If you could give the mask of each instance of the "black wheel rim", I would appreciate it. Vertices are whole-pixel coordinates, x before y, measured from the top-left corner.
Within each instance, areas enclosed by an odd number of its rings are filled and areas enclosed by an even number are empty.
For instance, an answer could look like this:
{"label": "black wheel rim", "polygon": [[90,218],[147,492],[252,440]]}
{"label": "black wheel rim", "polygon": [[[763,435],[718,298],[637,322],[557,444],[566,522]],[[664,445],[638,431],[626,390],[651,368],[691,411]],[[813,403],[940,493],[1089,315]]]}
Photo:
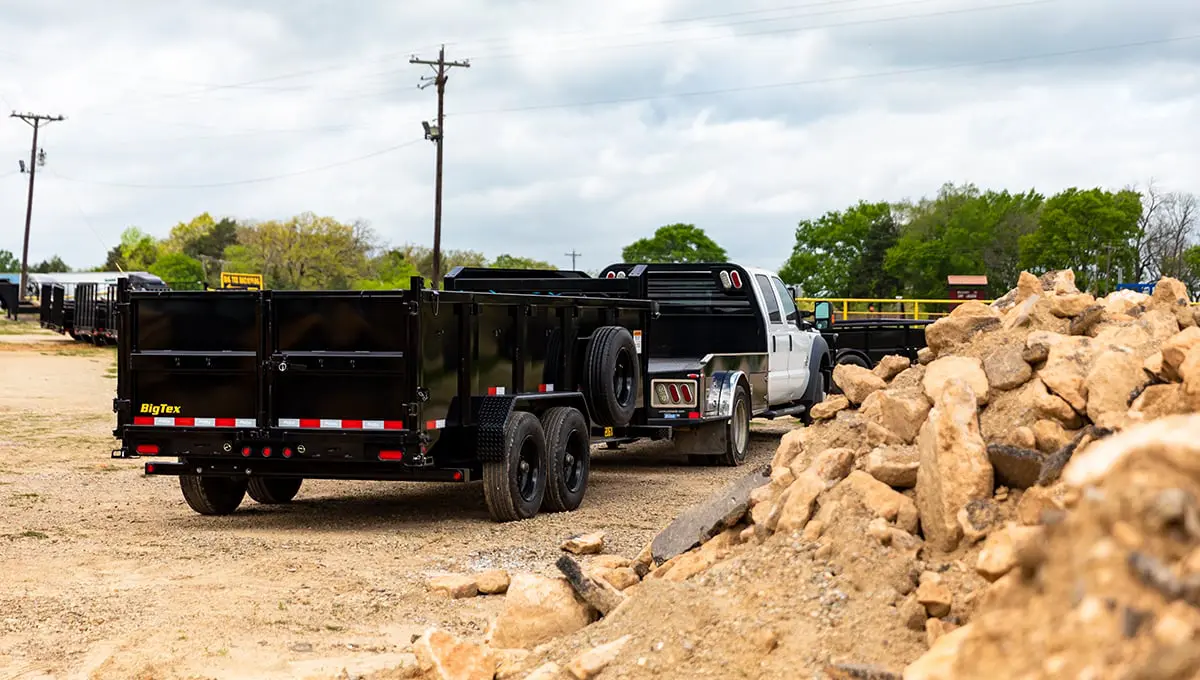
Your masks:
{"label": "black wheel rim", "polygon": [[617,353],[613,374],[613,392],[619,405],[624,406],[630,402],[634,386],[634,367],[633,360],[628,351],[623,348]]}
{"label": "black wheel rim", "polygon": [[541,476],[541,463],[537,444],[533,437],[526,437],[521,444],[517,467],[517,483],[519,495],[526,501],[534,500]]}
{"label": "black wheel rim", "polygon": [[572,430],[567,437],[566,445],[562,454],[562,483],[568,491],[573,493],[578,491],[582,485],[585,468],[585,461],[588,453],[589,443],[584,433],[578,430]]}

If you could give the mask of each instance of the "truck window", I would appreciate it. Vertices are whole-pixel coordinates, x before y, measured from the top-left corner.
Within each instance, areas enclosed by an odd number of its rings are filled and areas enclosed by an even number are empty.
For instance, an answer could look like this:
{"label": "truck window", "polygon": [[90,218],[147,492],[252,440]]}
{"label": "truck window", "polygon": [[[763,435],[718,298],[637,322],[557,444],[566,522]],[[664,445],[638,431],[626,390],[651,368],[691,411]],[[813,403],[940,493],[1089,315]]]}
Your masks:
{"label": "truck window", "polygon": [[780,279],[773,277],[771,280],[779,296],[782,306],[783,315],[789,323],[794,323],[798,317],[798,313],[795,301],[787,288]]}
{"label": "truck window", "polygon": [[772,323],[782,323],[782,319],[778,302],[771,284],[766,276],[760,274],[755,276],[760,290],[765,302],[769,318]]}

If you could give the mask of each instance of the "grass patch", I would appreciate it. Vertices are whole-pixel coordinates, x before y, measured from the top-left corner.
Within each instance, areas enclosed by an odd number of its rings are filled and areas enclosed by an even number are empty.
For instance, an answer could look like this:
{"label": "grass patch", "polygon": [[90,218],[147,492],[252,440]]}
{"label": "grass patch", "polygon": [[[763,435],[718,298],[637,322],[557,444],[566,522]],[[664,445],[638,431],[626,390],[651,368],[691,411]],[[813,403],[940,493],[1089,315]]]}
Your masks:
{"label": "grass patch", "polygon": [[7,534],[3,536],[10,540],[14,540],[22,538],[44,539],[48,539],[49,535],[39,531],[27,530],[17,534]]}

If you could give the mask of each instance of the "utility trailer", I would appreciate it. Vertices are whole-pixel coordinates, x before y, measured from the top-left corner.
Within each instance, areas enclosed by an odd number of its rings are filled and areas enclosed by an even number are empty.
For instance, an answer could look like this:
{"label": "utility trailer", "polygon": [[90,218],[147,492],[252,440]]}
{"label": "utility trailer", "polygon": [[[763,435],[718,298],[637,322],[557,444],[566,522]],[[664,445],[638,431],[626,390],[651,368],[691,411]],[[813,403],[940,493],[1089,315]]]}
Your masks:
{"label": "utility trailer", "polygon": [[[554,295],[577,295],[646,298],[658,304],[658,313],[650,321],[644,348],[648,356],[649,385],[644,427],[666,428],[677,448],[695,462],[740,465],[745,461],[751,419],[796,416],[807,422],[810,407],[823,400],[830,387],[833,358],[820,332],[803,320],[783,282],[773,272],[720,262],[685,264],[613,264],[593,279],[584,272],[456,267],[445,277],[448,290]],[[611,448],[637,438],[637,432],[615,432],[606,437]]]}
{"label": "utility trailer", "polygon": [[233,513],[247,494],[260,503],[289,503],[305,479],[425,481],[464,483],[481,480],[489,513],[496,522],[526,519],[541,511],[571,511],[581,504],[588,484],[592,432],[618,431],[667,437],[667,428],[639,426],[641,403],[648,384],[645,344],[655,303],[634,297],[543,296],[427,290],[416,276],[409,291],[134,291],[127,280],[118,281],[117,395],[114,399],[116,458],[146,457],[145,474],[178,476],[184,499],[194,511],[209,515]]}
{"label": "utility trailer", "polygon": [[74,328],[75,310],[75,301],[66,297],[64,285],[52,283],[42,283],[40,291],[40,299],[39,322],[41,327],[63,334],[67,334],[74,338],[76,337]]}
{"label": "utility trailer", "polygon": [[814,325],[821,331],[834,353],[836,363],[852,364],[872,369],[885,355],[902,355],[915,363],[919,349],[926,347],[925,329],[933,320],[898,318],[845,320],[834,323],[832,303],[820,300],[814,307]]}
{"label": "utility trailer", "polygon": [[[99,346],[116,343],[118,332],[116,325],[116,309],[118,290],[118,283],[83,282],[74,285],[74,301],[75,309],[74,330],[76,339],[87,341]],[[168,290],[169,286],[157,276],[135,272],[120,278],[128,278],[131,290]]]}

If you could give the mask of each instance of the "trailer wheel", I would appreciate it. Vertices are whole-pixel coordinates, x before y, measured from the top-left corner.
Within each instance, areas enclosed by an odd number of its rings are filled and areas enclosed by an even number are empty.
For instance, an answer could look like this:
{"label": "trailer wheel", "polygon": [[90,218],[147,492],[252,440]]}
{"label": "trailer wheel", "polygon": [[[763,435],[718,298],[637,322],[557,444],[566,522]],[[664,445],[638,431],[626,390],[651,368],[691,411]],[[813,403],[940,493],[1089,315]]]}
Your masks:
{"label": "trailer wheel", "polygon": [[580,410],[570,407],[556,407],[548,410],[543,416],[541,421],[545,432],[548,461],[546,491],[542,509],[552,512],[571,511],[579,507],[585,494],[590,470],[590,434],[586,420]]}
{"label": "trailer wheel", "polygon": [[203,515],[225,515],[234,512],[243,500],[247,490],[247,483],[244,479],[229,477],[208,477],[196,475],[180,475],[180,485],[185,501],[196,512]]}
{"label": "trailer wheel", "polygon": [[617,326],[605,326],[596,330],[588,344],[585,361],[585,384],[595,420],[599,425],[619,427],[627,425],[631,420],[637,405],[638,389],[640,382],[640,365],[633,335],[625,328]]}
{"label": "trailer wheel", "polygon": [[290,502],[297,494],[303,482],[303,478],[272,478],[254,477],[249,480],[247,487],[248,493],[252,499],[261,504],[285,504]]}
{"label": "trailer wheel", "polygon": [[503,522],[527,519],[537,514],[545,498],[547,466],[547,450],[545,432],[539,419],[529,412],[514,411],[508,417],[504,427],[503,438],[504,445],[503,460],[496,462],[484,462],[483,467],[484,495],[491,516],[494,521]]}
{"label": "trailer wheel", "polygon": [[725,452],[717,458],[722,466],[740,466],[745,462],[749,439],[751,410],[748,395],[746,389],[742,384],[738,384],[735,390],[731,416],[726,425],[726,445]]}

